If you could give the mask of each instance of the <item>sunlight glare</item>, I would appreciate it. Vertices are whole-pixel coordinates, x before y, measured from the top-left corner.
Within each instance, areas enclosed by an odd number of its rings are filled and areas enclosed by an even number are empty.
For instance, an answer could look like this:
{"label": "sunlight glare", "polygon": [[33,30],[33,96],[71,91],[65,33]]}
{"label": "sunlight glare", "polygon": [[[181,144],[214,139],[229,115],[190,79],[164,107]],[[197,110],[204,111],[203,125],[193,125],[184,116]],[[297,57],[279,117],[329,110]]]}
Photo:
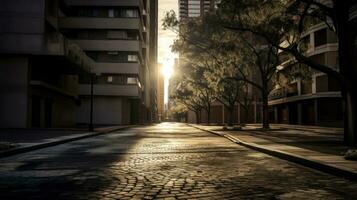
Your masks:
{"label": "sunlight glare", "polygon": [[173,72],[173,60],[169,59],[168,59],[163,63],[163,67],[161,68],[161,72],[164,77],[164,78],[168,80],[172,76]]}

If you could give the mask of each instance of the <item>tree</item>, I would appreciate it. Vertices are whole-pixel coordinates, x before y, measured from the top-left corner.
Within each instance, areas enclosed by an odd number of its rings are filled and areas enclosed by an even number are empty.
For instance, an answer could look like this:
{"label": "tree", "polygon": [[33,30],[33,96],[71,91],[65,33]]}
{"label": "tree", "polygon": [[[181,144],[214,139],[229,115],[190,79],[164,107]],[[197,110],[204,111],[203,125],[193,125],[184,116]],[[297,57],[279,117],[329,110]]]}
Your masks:
{"label": "tree", "polygon": [[185,65],[181,66],[181,72],[183,73],[177,81],[178,82],[175,93],[171,95],[172,98],[186,106],[189,110],[193,111],[196,115],[196,122],[199,123],[201,122],[201,111],[204,110],[206,111],[208,116],[207,120],[208,124],[210,123],[211,105],[215,98],[215,92],[210,86],[206,79],[205,79],[203,74],[205,70],[200,66],[196,64],[187,62]]}
{"label": "tree", "polygon": [[276,68],[280,63],[278,55],[278,51],[275,47],[264,42],[259,42],[260,38],[258,37],[250,36],[253,38],[249,39],[245,37],[240,39],[242,43],[240,50],[240,58],[236,64],[239,74],[236,78],[237,81],[244,81],[259,90],[261,94],[263,113],[262,119],[262,123],[263,129],[269,129],[269,113],[268,100],[269,94],[272,89],[272,83],[273,77],[276,73]]}
{"label": "tree", "polygon": [[[342,89],[342,95],[344,102],[344,119],[345,143],[352,146],[357,146],[357,93],[354,88],[357,83],[357,62],[354,58],[357,52],[355,43],[357,34],[356,17],[352,17],[352,12],[355,11],[357,3],[355,0],[331,0],[327,1],[311,0],[289,0],[285,1],[275,0],[270,1],[250,0],[222,0],[220,6],[220,16],[221,22],[227,28],[241,33],[248,32],[263,38],[266,42],[280,50],[288,53],[294,57],[298,62],[305,64],[314,69],[323,72],[339,81]],[[333,31],[337,34],[338,40],[338,68],[319,63],[306,56],[304,48],[302,48],[303,38],[301,37],[305,29],[315,22],[320,22],[324,23]]]}
{"label": "tree", "polygon": [[187,85],[183,84],[179,84],[177,88],[176,89],[176,93],[173,94],[169,97],[175,102],[178,104],[182,104],[183,105],[189,110],[190,110],[195,113],[196,117],[196,122],[198,125],[201,121],[200,120],[200,115],[202,108],[203,108],[202,103],[193,93],[190,89],[187,88]]}
{"label": "tree", "polygon": [[[261,93],[263,105],[263,128],[269,128],[268,97],[271,87],[270,83],[274,74],[279,61],[277,48],[265,42],[256,42],[263,39],[257,36],[245,34],[236,34],[231,31],[224,29],[220,24],[215,13],[207,14],[202,18],[189,19],[180,24],[175,18],[175,13],[168,13],[164,25],[170,27],[178,32],[180,37],[173,46],[173,50],[189,58],[191,62],[195,61],[197,66],[205,65],[202,68],[209,72],[208,80],[214,83],[222,82],[220,92],[224,91],[223,99],[229,98],[229,101],[221,101],[225,106],[232,107],[237,100],[239,87],[229,88],[240,82],[245,82],[257,88]],[[233,66],[236,72],[228,76],[222,72]],[[213,76],[219,75],[215,78],[209,78]],[[248,98],[244,98],[246,104]],[[259,77],[253,76],[257,73]],[[249,109],[245,105],[244,109]]]}

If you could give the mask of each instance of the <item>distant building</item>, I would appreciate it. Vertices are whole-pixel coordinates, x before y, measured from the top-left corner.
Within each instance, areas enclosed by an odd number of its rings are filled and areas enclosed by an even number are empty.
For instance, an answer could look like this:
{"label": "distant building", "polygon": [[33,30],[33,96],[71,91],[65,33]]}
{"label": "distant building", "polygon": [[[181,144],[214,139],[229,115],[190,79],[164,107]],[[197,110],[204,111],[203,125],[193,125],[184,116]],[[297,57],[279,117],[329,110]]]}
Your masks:
{"label": "distant building", "polygon": [[190,17],[199,17],[203,15],[204,13],[208,12],[213,9],[215,4],[215,0],[179,0],[179,15],[180,19],[184,19]]}
{"label": "distant building", "polygon": [[159,68],[157,77],[157,99],[158,117],[158,121],[163,121],[165,118],[164,113],[165,109],[164,98],[164,86],[165,88],[164,81],[164,77],[161,71],[161,70],[163,66],[160,64],[159,63]]}

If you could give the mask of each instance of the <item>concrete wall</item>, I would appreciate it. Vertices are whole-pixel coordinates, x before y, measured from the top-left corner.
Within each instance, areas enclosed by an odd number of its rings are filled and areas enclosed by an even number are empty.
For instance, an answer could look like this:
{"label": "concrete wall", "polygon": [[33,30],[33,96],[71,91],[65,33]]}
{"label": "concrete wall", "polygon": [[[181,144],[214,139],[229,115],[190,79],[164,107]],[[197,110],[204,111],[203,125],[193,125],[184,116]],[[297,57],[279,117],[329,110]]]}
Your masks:
{"label": "concrete wall", "polygon": [[70,29],[124,29],[141,29],[140,24],[140,19],[138,18],[99,18],[77,17],[64,17],[59,19],[59,25],[61,28]]}
{"label": "concrete wall", "polygon": [[28,58],[24,57],[2,57],[1,55],[0,60],[0,128],[27,128],[28,100],[28,73],[29,69],[28,64]]}
{"label": "concrete wall", "polygon": [[[95,95],[110,96],[122,96],[138,98],[140,95],[139,90],[140,90],[139,86],[135,84],[125,85],[104,84],[103,84],[95,84],[93,89]],[[81,96],[82,95],[90,95],[90,84],[81,84],[79,87]]]}
{"label": "concrete wall", "polygon": [[[123,102],[122,98],[114,97],[95,96],[94,100],[93,113],[93,123],[99,125],[113,125],[122,124],[123,119],[122,114],[123,106]],[[80,107],[77,110],[77,123],[85,124],[89,123],[90,109],[90,99],[91,98],[87,97],[81,99],[82,103]]]}
{"label": "concrete wall", "polygon": [[139,74],[140,67],[141,67],[139,63],[99,63],[97,62],[93,70],[96,73],[103,73],[122,74]]}
{"label": "concrete wall", "polygon": [[140,50],[140,42],[136,40],[85,40],[78,39],[76,40],[72,40],[72,41],[80,46],[83,50],[90,51],[130,51],[139,52]]}
{"label": "concrete wall", "polygon": [[128,99],[122,99],[122,124],[130,124],[131,114],[130,104],[130,100]]}
{"label": "concrete wall", "polygon": [[55,127],[74,127],[76,123],[76,116],[75,112],[76,110],[76,106],[73,99],[66,98],[59,96],[61,97],[57,97],[53,103],[52,107],[53,111],[52,116],[52,126]]}
{"label": "concrete wall", "polygon": [[43,52],[45,48],[45,38],[44,40],[45,25],[44,21],[45,15],[45,5],[44,0],[1,0],[0,12],[1,16],[0,21],[0,52],[4,52],[8,53],[12,52],[17,53],[21,53],[38,54]]}

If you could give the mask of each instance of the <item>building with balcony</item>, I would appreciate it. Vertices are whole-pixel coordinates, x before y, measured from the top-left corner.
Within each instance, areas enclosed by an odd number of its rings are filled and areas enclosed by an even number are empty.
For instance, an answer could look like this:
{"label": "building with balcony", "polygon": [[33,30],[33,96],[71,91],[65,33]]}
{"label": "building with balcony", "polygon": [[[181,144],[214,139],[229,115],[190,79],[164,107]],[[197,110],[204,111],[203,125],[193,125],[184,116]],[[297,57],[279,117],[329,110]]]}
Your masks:
{"label": "building with balcony", "polygon": [[[323,73],[313,70],[311,70],[302,77],[298,77],[291,80],[282,80],[287,83],[282,87],[277,87],[269,94],[270,118],[273,123],[281,123],[305,125],[332,126],[343,126],[342,101],[340,87],[337,80]],[[319,23],[307,28],[305,32],[302,36],[306,50],[305,54],[318,63],[323,65],[330,66],[338,70],[338,49],[337,36],[323,23]],[[291,59],[283,63],[278,69],[285,71],[285,65],[292,61]],[[305,67],[301,64],[296,64],[297,68]],[[283,61],[285,55],[281,55]]]}
{"label": "building with balcony", "polygon": [[93,60],[84,53],[80,47],[61,34],[59,30],[58,17],[58,8],[60,4],[60,0],[39,0],[33,1],[5,0],[1,2],[0,11],[1,18],[0,19],[1,26],[0,33],[0,128],[39,128],[62,127],[73,127],[76,123],[76,108],[80,102],[79,93],[78,76],[89,73],[94,64]]}
{"label": "building with balcony", "polygon": [[93,108],[94,124],[101,125],[132,124],[149,122],[155,119],[156,105],[155,97],[156,89],[155,82],[156,78],[157,40],[157,1],[139,0],[123,0],[119,1],[107,0],[96,1],[92,0],[63,0],[61,5],[59,23],[60,32],[81,48],[87,56],[94,60],[94,65],[92,72],[94,75],[94,80],[89,76],[84,76],[80,77],[79,96],[81,103],[77,113],[77,121],[80,125],[89,123],[89,118],[91,93],[90,86],[93,81],[94,104]]}

